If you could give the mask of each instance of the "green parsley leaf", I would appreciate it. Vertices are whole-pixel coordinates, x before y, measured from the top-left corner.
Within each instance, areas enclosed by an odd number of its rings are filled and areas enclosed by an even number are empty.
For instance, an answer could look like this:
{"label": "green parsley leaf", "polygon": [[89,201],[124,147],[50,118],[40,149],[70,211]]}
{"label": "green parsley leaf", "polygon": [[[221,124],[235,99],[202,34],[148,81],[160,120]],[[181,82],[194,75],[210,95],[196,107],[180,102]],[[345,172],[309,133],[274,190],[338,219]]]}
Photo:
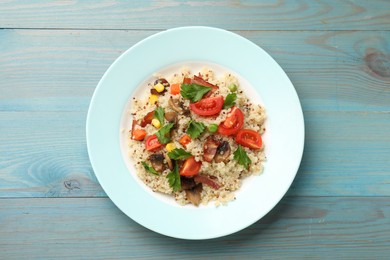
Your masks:
{"label": "green parsley leaf", "polygon": [[234,104],[235,106],[235,102],[237,98],[237,94],[235,93],[231,93],[226,96],[223,106],[223,109],[227,109],[233,106]]}
{"label": "green parsley leaf", "polygon": [[251,161],[244,149],[243,149],[241,145],[238,145],[238,146],[237,150],[233,153],[234,157],[234,159],[238,161],[239,164],[244,166],[247,170],[249,169],[249,165],[251,162]]}
{"label": "green parsley leaf", "polygon": [[205,129],[205,125],[203,123],[194,121],[195,120],[191,120],[187,130],[187,134],[193,139],[197,138],[198,137],[202,134]]}
{"label": "green parsley leaf", "polygon": [[174,126],[174,123],[170,123],[162,127],[157,133],[156,131],[156,135],[158,139],[161,144],[165,144],[169,142],[170,142],[171,139],[169,135],[170,133],[171,128]]}
{"label": "green parsley leaf", "polygon": [[211,87],[207,87],[196,84],[182,84],[181,86],[181,90],[180,92],[183,97],[183,98],[191,100],[192,102],[196,102],[200,100],[204,95],[212,89]]}
{"label": "green parsley leaf", "polygon": [[175,163],[174,170],[172,171],[166,176],[168,180],[170,187],[172,187],[173,191],[175,192],[179,190],[180,190],[181,186],[180,173],[179,175],[178,165],[179,164]]}
{"label": "green parsley leaf", "polygon": [[143,161],[141,162],[145,169],[147,171],[153,174],[158,175],[160,174],[151,166],[146,163],[146,162]]}
{"label": "green parsley leaf", "polygon": [[183,149],[179,148],[175,148],[170,152],[168,154],[169,158],[176,160],[183,160],[188,158],[192,156],[192,154],[188,152],[187,152]]}
{"label": "green parsley leaf", "polygon": [[160,107],[157,107],[157,108],[154,113],[154,117],[159,120],[161,125],[164,125],[164,115],[165,113],[164,108]]}

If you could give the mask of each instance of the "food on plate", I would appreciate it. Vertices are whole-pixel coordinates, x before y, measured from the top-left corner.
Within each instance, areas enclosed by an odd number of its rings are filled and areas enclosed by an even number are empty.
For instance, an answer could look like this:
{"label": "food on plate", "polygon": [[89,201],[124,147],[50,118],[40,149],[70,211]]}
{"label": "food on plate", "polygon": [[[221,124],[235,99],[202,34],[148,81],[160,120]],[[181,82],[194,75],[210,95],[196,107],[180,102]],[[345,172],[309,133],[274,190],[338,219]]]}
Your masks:
{"label": "food on plate", "polygon": [[178,203],[184,205],[190,203],[196,206],[215,200],[216,205],[225,204],[235,198],[234,192],[240,188],[242,180],[249,175],[262,173],[262,163],[265,159],[262,135],[264,131],[265,111],[261,105],[252,103],[245,94],[237,78],[232,73],[228,73],[218,78],[211,69],[205,68],[192,74],[189,69],[184,68],[176,74],[156,76],[147,86],[143,86],[147,92],[147,96],[141,99],[133,98],[131,109],[132,122],[128,140],[129,157],[135,164],[139,178],[154,191],[172,195]]}

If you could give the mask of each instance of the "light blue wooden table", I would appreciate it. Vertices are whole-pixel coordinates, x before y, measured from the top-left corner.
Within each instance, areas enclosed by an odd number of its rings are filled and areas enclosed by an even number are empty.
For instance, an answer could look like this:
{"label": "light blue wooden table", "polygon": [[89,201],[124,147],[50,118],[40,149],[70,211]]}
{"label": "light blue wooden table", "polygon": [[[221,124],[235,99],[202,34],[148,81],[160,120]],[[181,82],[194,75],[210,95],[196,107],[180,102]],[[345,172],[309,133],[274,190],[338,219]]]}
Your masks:
{"label": "light blue wooden table", "polygon": [[[0,1],[0,259],[85,258],[95,259],[136,258],[221,258],[240,259],[255,258],[276,259],[293,258],[326,259],[389,259],[390,255],[390,1],[347,0],[341,1],[276,1],[133,1],[126,3],[115,1]],[[145,37],[165,29],[187,25],[204,25],[218,27],[233,31],[251,40],[268,51],[284,69],[291,79],[298,93],[304,110],[306,133],[305,153],[298,175],[285,198],[264,218],[248,228],[230,236],[207,241],[186,241],[165,237],[143,228],[119,211],[105,194],[96,179],[87,155],[85,135],[85,125],[87,110],[92,94],[101,76],[112,62],[128,48]]]}

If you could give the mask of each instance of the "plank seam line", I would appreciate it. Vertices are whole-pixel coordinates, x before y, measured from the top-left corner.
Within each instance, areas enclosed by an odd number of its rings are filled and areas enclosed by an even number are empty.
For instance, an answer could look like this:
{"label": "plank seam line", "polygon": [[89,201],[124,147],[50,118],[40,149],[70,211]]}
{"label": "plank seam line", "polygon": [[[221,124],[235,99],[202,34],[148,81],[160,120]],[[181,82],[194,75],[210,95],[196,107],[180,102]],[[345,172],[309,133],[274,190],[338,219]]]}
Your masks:
{"label": "plank seam line", "polygon": [[[181,27],[179,26],[175,27],[165,28],[147,28],[143,29],[129,28],[116,28],[118,29],[112,28],[54,28],[56,27],[50,28],[36,27],[32,28],[26,27],[1,27],[0,30],[64,30],[81,31],[85,30],[86,31],[154,31],[158,32],[159,31],[163,31],[174,28]],[[359,29],[310,29],[312,30],[304,29],[297,30],[293,29],[289,30],[284,29],[266,30],[237,29],[221,28],[228,31],[239,32],[343,32],[341,31],[348,32],[386,32],[390,31],[390,29],[363,29],[365,30]],[[215,28],[220,28],[219,26]]]}

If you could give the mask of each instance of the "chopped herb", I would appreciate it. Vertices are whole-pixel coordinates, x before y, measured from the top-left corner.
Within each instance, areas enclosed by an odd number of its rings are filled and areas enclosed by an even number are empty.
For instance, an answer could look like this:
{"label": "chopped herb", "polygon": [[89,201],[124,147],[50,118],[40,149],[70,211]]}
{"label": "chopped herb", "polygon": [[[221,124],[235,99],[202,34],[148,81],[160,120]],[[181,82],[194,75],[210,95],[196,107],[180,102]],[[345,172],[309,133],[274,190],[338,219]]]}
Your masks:
{"label": "chopped herb", "polygon": [[196,84],[182,84],[181,86],[181,90],[180,92],[183,97],[183,98],[191,100],[192,102],[196,102],[202,99],[203,95],[204,95],[212,89],[211,87],[207,87]]}
{"label": "chopped herb", "polygon": [[159,120],[161,125],[164,125],[164,115],[165,113],[164,108],[160,107],[156,107],[158,108],[154,111],[154,117]]}
{"label": "chopped herb", "polygon": [[181,186],[180,173],[179,175],[178,165],[179,164],[175,163],[174,169],[166,176],[168,180],[168,182],[170,186],[173,190],[175,192],[179,190],[180,190]]}
{"label": "chopped herb", "polygon": [[165,144],[169,142],[170,142],[171,139],[169,135],[170,133],[171,128],[174,126],[174,123],[170,123],[162,127],[157,133],[156,131],[156,135],[160,143]]}
{"label": "chopped herb", "polygon": [[145,169],[147,171],[153,174],[158,175],[160,174],[151,166],[146,163],[146,162],[143,161],[141,162]]}
{"label": "chopped herb", "polygon": [[194,139],[198,137],[202,134],[205,129],[205,125],[203,123],[194,121],[195,120],[191,120],[187,130],[187,134],[193,139]]}
{"label": "chopped herb", "polygon": [[214,133],[217,132],[218,128],[218,125],[216,124],[209,124],[207,128],[210,133]]}
{"label": "chopped herb", "polygon": [[235,93],[231,93],[226,96],[223,106],[223,109],[227,109],[233,107],[231,106],[235,105],[235,102],[237,98],[237,95]]}
{"label": "chopped herb", "polygon": [[249,165],[251,162],[251,161],[244,149],[243,149],[241,145],[239,145],[237,149],[234,153],[234,158],[239,164],[244,166],[247,170],[249,169]]}
{"label": "chopped herb", "polygon": [[188,152],[187,152],[183,149],[179,148],[175,148],[170,152],[168,154],[169,158],[176,160],[183,160],[188,158],[192,156],[192,154]]}

